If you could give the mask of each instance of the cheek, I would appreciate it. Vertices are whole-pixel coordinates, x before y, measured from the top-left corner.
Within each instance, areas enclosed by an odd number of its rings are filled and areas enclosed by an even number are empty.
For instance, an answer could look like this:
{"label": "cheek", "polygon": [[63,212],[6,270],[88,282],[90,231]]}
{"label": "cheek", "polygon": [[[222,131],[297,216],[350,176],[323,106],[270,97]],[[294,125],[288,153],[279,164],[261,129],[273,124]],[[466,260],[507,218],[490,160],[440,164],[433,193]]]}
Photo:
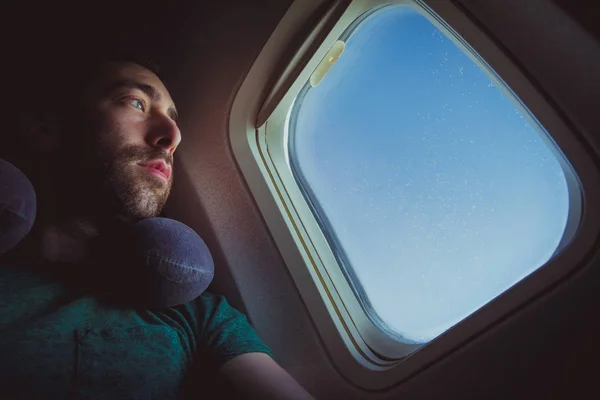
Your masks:
{"label": "cheek", "polygon": [[135,115],[129,112],[125,112],[118,110],[110,110],[100,114],[96,120],[96,127],[91,127],[95,132],[95,136],[97,140],[97,144],[101,147],[112,151],[131,146],[138,146],[144,144],[144,137],[143,133],[145,128],[145,122]]}

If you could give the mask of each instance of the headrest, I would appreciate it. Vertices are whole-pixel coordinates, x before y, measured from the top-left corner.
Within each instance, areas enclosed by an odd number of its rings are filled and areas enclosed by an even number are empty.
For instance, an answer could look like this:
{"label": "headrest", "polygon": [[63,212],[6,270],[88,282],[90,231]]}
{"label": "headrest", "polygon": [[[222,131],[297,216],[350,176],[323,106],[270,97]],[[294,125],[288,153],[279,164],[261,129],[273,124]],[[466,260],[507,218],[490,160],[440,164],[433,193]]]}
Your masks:
{"label": "headrest", "polygon": [[10,163],[0,158],[0,254],[3,254],[17,245],[30,231],[34,223],[37,209],[36,202],[36,195],[32,184],[26,176],[16,167]]}

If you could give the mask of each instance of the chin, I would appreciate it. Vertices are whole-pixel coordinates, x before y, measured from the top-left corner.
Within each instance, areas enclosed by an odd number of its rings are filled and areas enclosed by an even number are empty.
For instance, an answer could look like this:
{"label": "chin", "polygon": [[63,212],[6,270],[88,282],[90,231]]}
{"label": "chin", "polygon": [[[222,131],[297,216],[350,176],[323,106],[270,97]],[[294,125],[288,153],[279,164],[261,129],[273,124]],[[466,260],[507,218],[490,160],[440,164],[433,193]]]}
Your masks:
{"label": "chin", "polygon": [[133,212],[134,216],[140,219],[150,218],[158,216],[161,212],[165,202],[163,199],[165,198],[164,195],[159,195],[153,191],[144,193],[136,198],[133,202],[131,209]]}
{"label": "chin", "polygon": [[128,219],[138,220],[155,217],[159,216],[165,204],[170,192],[170,183],[164,184],[159,181],[160,185],[153,179],[150,183],[148,179],[139,179],[128,185],[128,190],[120,191],[119,202],[122,206],[122,215]]}

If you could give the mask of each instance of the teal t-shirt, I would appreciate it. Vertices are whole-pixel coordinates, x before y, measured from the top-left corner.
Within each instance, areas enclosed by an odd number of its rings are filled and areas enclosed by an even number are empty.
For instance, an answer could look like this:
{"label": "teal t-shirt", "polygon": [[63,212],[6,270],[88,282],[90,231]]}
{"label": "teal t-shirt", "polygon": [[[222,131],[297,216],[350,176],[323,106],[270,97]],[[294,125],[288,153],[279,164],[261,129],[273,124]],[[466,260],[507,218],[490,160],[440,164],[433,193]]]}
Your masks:
{"label": "teal t-shirt", "polygon": [[[170,399],[181,398],[184,382],[201,382],[205,377],[195,365],[203,364],[213,371],[225,362],[238,355],[250,352],[262,352],[273,356],[247,321],[246,317],[228,304],[224,297],[205,293],[193,301],[160,312],[111,306],[84,292],[72,288],[34,270],[0,265],[0,398],[47,399]],[[197,386],[196,398],[203,398],[201,386]]]}

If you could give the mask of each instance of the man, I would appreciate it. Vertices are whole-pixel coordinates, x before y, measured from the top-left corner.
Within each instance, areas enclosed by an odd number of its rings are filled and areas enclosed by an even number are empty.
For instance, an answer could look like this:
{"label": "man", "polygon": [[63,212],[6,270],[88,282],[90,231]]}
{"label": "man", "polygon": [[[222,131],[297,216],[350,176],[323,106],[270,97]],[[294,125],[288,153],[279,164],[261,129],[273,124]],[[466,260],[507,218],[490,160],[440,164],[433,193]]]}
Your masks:
{"label": "man", "polygon": [[[166,87],[155,73],[138,62],[111,61],[72,70],[62,92],[54,94],[62,101],[47,102],[40,108],[53,110],[46,117],[27,124],[26,135],[28,161],[18,164],[33,181],[38,197],[38,213],[33,230],[21,244],[0,261],[0,393],[2,398],[99,398],[114,399],[179,398],[186,394],[193,398],[210,398],[195,382],[204,382],[213,367],[244,398],[310,399],[310,395],[274,361],[269,350],[258,337],[244,316],[227,304],[225,298],[206,293],[193,301],[161,312],[108,305],[100,301],[73,277],[85,276],[85,261],[92,256],[89,245],[97,236],[108,235],[120,225],[159,215],[168,198],[173,179],[173,156],[181,140],[175,107]],[[30,93],[33,108],[41,100],[39,93]]]}

